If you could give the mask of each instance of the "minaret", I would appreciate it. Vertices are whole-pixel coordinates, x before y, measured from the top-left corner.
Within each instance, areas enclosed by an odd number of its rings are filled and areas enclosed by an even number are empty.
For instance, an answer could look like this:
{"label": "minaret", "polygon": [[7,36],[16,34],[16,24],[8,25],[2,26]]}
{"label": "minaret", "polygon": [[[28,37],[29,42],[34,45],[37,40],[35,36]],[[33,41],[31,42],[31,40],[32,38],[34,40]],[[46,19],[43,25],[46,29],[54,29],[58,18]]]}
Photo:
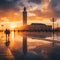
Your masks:
{"label": "minaret", "polygon": [[23,54],[25,55],[27,52],[27,36],[23,36]]}
{"label": "minaret", "polygon": [[23,25],[27,25],[27,14],[26,7],[24,7],[23,16]]}

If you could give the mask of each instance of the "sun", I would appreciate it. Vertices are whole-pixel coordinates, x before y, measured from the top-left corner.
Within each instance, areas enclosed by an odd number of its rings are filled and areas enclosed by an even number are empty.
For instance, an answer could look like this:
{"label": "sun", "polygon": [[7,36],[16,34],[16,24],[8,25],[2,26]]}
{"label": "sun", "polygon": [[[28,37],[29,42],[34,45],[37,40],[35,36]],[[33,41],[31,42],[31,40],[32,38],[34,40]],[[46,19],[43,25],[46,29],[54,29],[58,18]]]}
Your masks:
{"label": "sun", "polygon": [[17,25],[15,24],[10,24],[10,28],[13,29],[17,27]]}

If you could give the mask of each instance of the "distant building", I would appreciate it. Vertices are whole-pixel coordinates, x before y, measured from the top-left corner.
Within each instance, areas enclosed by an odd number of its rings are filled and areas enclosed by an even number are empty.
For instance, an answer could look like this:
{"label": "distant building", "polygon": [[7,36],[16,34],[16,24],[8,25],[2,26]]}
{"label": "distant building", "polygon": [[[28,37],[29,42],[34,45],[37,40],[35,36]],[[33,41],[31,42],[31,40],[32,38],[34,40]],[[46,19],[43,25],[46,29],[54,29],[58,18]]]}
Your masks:
{"label": "distant building", "polygon": [[27,14],[26,7],[24,7],[23,16],[23,25],[27,25]]}
{"label": "distant building", "polygon": [[21,30],[25,30],[34,31],[51,31],[52,30],[52,26],[51,25],[47,25],[42,23],[32,23],[31,25],[27,25],[22,28]]}
{"label": "distant building", "polygon": [[39,23],[33,23],[30,25],[35,26],[47,26],[45,24]]}
{"label": "distant building", "polygon": [[60,27],[54,29],[57,31],[60,31]]}
{"label": "distant building", "polygon": [[34,29],[39,30],[52,30],[52,26],[41,23],[32,23],[31,25]]}

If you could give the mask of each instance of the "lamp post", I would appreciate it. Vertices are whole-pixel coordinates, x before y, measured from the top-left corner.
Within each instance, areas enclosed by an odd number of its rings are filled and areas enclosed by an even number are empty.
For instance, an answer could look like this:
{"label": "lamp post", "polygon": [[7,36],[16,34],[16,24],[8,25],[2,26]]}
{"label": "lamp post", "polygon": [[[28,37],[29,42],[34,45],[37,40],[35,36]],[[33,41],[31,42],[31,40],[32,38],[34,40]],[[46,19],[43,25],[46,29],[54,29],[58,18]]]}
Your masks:
{"label": "lamp post", "polygon": [[51,21],[53,22],[53,31],[52,29],[53,33],[53,42],[52,46],[54,47],[54,22],[56,21],[53,17]]}
{"label": "lamp post", "polygon": [[59,25],[58,27],[58,21],[57,24],[57,41],[58,39],[58,29]]}
{"label": "lamp post", "polygon": [[1,27],[2,25],[2,38],[3,36],[3,27],[4,25],[2,23]]}

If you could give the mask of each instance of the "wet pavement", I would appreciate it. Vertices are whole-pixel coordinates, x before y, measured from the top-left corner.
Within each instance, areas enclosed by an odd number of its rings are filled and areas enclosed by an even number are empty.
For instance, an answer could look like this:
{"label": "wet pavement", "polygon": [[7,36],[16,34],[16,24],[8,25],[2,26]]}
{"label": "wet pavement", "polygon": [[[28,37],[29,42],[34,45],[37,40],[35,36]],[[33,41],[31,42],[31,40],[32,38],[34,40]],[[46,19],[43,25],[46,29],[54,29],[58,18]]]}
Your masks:
{"label": "wet pavement", "polygon": [[15,60],[13,54],[12,54],[10,49],[8,49],[10,48],[6,46],[4,41],[2,40],[0,40],[0,60]]}
{"label": "wet pavement", "polygon": [[[27,38],[25,34],[21,34],[16,32],[14,36],[14,32],[11,32],[11,34],[9,38],[8,37],[6,41],[6,35],[3,34],[3,36],[0,36],[0,60],[58,60],[56,59],[60,60],[60,56],[59,58],[60,54],[60,44],[59,40],[54,39],[57,41],[54,42],[54,46],[52,46],[53,43],[51,42],[53,42],[51,38],[52,37],[47,37],[51,39],[44,39],[44,37],[39,37],[42,35],[37,33],[36,36],[34,32],[34,35],[30,33],[29,36],[27,33]],[[26,46],[25,45],[24,43],[24,47],[26,47],[27,47],[27,52],[24,50],[25,51],[25,55],[24,56],[23,49],[24,49],[26,48],[23,48],[23,40],[25,43],[25,39],[27,42],[26,44],[28,45]],[[30,36],[33,35],[32,37]],[[1,33],[0,35],[2,35]],[[26,37],[23,37],[24,36]]]}

